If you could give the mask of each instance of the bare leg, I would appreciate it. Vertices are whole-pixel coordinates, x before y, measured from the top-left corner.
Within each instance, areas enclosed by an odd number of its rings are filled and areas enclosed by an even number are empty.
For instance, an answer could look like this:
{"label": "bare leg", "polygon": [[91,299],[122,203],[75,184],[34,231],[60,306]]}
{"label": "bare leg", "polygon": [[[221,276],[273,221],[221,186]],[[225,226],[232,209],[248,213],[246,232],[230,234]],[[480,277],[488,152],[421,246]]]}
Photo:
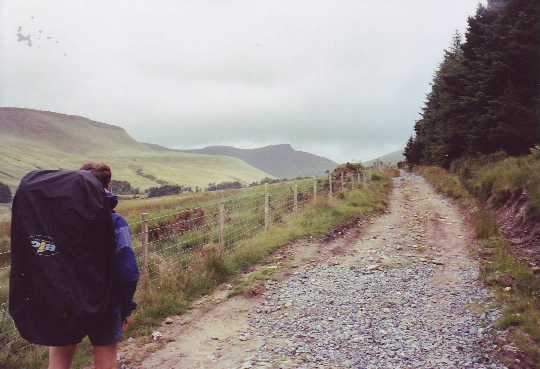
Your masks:
{"label": "bare leg", "polygon": [[72,345],[56,347],[49,347],[49,364],[48,369],[70,369],[71,365],[77,346],[76,344]]}
{"label": "bare leg", "polygon": [[95,369],[117,369],[117,344],[106,346],[94,346],[93,349],[94,353],[94,357]]}

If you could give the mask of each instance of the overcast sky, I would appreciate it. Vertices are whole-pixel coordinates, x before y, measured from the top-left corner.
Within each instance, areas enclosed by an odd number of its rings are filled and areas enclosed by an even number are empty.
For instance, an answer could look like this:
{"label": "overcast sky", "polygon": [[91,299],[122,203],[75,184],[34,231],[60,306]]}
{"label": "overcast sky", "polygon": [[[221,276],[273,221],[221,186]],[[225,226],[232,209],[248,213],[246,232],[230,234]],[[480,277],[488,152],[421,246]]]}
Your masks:
{"label": "overcast sky", "polygon": [[465,31],[467,17],[474,14],[479,0],[153,0],[0,0],[0,106],[17,106],[79,115],[124,127],[138,140],[179,148],[191,148],[215,144],[227,144],[248,147],[277,143],[290,143],[296,148],[324,155],[338,161],[365,160],[400,148],[411,133],[429,86],[434,71],[455,30]]}

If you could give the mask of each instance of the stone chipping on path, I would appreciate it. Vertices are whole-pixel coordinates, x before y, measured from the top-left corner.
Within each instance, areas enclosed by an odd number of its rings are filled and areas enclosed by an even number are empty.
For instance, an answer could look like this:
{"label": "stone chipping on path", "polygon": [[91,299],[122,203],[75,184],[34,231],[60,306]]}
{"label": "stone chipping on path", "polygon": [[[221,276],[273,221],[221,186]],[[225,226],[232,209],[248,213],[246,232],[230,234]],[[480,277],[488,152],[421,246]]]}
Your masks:
{"label": "stone chipping on path", "polygon": [[[251,314],[250,329],[246,334],[263,337],[263,344],[240,368],[353,368],[357,369],[438,368],[505,368],[492,360],[486,347],[487,336],[499,314],[495,309],[487,309],[479,315],[472,312],[470,306],[484,306],[492,300],[489,292],[478,282],[478,266],[474,263],[462,263],[452,266],[453,259],[441,263],[443,249],[437,247],[436,240],[432,240],[431,255],[413,255],[405,253],[408,262],[401,261],[387,267],[376,264],[344,267],[340,265],[325,264],[309,267],[283,283],[270,283],[268,290],[255,313]],[[425,235],[427,225],[418,212],[418,203],[404,202],[401,210],[405,212],[396,221],[406,221],[410,227],[386,224],[384,233],[370,238],[382,238],[383,244],[368,251],[366,261],[371,262],[391,259],[403,247],[413,248],[418,241],[426,242]],[[450,283],[433,283],[439,271],[450,269],[453,278]],[[463,238],[464,229],[458,229],[457,239]],[[405,181],[423,181],[416,177],[407,177]],[[428,200],[432,201],[438,197],[431,193]],[[437,213],[438,220],[449,219]],[[409,219],[419,219],[412,225]],[[445,201],[442,206],[451,208]]]}
{"label": "stone chipping on path", "polygon": [[429,283],[437,266],[429,265],[416,266],[369,272],[365,269],[347,268],[336,266],[322,266],[309,269],[293,277],[283,285],[271,289],[252,318],[251,334],[265,336],[265,344],[244,364],[244,368],[280,367],[275,363],[283,363],[282,367],[319,368],[501,368],[478,350],[478,346],[486,331],[497,317],[497,312],[489,312],[481,317],[475,317],[466,307],[488,297],[485,290],[474,285],[478,275],[473,271],[463,271],[463,281],[472,287],[459,290],[448,288],[431,289]]}
{"label": "stone chipping on path", "polygon": [[160,368],[205,369],[285,369],[289,368],[308,369],[505,369],[491,354],[495,347],[493,343],[494,325],[500,314],[489,292],[479,280],[478,262],[470,256],[470,235],[462,216],[452,204],[434,191],[421,177],[404,173],[395,180],[388,213],[372,220],[365,230],[345,242],[335,241],[318,245],[321,249],[290,271],[291,275],[277,281],[267,280],[263,295],[251,299],[239,296],[228,300],[189,323],[168,326],[167,336],[175,336],[173,341],[145,359],[140,369]]}

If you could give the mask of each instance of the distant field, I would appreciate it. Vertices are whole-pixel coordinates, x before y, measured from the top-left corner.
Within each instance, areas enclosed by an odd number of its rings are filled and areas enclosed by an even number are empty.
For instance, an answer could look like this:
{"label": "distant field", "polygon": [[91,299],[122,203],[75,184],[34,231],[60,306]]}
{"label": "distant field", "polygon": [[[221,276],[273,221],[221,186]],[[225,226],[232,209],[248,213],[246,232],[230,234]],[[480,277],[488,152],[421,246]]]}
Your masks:
{"label": "distant field", "polygon": [[[126,217],[132,229],[134,247],[140,257],[141,237],[141,213],[147,212],[149,217],[149,224],[152,231],[152,237],[159,237],[152,243],[156,252],[166,249],[170,251],[177,252],[207,243],[216,241],[217,233],[217,215],[219,211],[219,203],[223,202],[227,213],[226,228],[229,243],[235,243],[240,232],[247,233],[264,225],[264,212],[265,186],[218,192],[207,192],[155,198],[128,200],[122,200],[117,209],[119,213]],[[280,222],[283,215],[292,211],[293,203],[292,199],[294,182],[284,182],[268,186],[271,202],[272,222]],[[0,305],[5,301],[7,294],[7,281],[9,269],[9,233],[10,221],[9,217],[5,217],[0,223]],[[313,191],[313,179],[297,181],[299,205],[303,204],[311,198]],[[319,179],[318,189],[322,197],[327,188],[327,179]],[[160,233],[165,227],[179,233],[177,237],[169,240],[168,233]],[[5,213],[9,215],[9,209],[3,206]]]}
{"label": "distant field", "polygon": [[[265,186],[261,186],[216,192],[189,193],[153,198],[131,199],[121,199],[116,211],[128,220],[134,232],[140,231],[141,213],[148,213],[153,224],[167,218],[185,211],[196,208],[212,209],[212,214],[217,208],[218,203],[222,200],[236,209],[236,203],[249,203],[256,200],[259,206],[264,200]],[[10,206],[0,205],[0,272],[3,265],[2,253],[9,250],[9,240]],[[269,188],[273,201],[280,201],[284,197],[292,196],[293,181],[270,185]],[[304,179],[296,182],[299,190],[300,198],[302,193],[311,194],[313,183],[313,179]],[[323,190],[323,181],[319,186],[319,190]]]}
{"label": "distant field", "polygon": [[[162,219],[185,209],[200,208],[217,207],[217,203],[222,200],[227,203],[236,202],[249,201],[249,199],[258,198],[259,202],[264,199],[264,185],[256,186],[255,187],[213,192],[191,193],[185,193],[181,195],[166,196],[162,197],[128,200],[121,200],[116,210],[126,218],[130,224],[135,224],[139,222],[141,213],[149,213],[152,218],[157,218]],[[280,198],[284,196],[292,196],[292,188],[294,181],[278,183],[269,186],[269,191],[273,196],[273,198]],[[296,182],[300,192],[308,193],[312,191],[313,179],[304,179]]]}

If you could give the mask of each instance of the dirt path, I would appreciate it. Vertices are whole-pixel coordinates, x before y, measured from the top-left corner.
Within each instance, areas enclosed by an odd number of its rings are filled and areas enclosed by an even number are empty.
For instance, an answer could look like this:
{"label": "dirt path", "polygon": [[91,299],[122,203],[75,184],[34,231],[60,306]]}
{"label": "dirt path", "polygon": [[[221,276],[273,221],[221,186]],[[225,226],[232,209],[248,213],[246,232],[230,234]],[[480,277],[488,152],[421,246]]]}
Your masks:
{"label": "dirt path", "polygon": [[[136,368],[229,369],[250,368],[504,368],[490,359],[488,332],[498,313],[491,307],[489,294],[478,282],[477,262],[469,256],[468,244],[471,239],[462,217],[454,207],[430,188],[422,178],[410,174],[396,179],[389,212],[375,220],[360,224],[342,238],[326,243],[304,241],[281,250],[268,265],[258,268],[258,273],[274,269],[279,271],[277,280],[266,281],[256,297],[238,296],[227,300],[227,287],[200,303],[190,314],[170,319],[161,329],[167,343],[148,345],[138,350],[140,362]],[[134,359],[133,347],[124,353]]]}

